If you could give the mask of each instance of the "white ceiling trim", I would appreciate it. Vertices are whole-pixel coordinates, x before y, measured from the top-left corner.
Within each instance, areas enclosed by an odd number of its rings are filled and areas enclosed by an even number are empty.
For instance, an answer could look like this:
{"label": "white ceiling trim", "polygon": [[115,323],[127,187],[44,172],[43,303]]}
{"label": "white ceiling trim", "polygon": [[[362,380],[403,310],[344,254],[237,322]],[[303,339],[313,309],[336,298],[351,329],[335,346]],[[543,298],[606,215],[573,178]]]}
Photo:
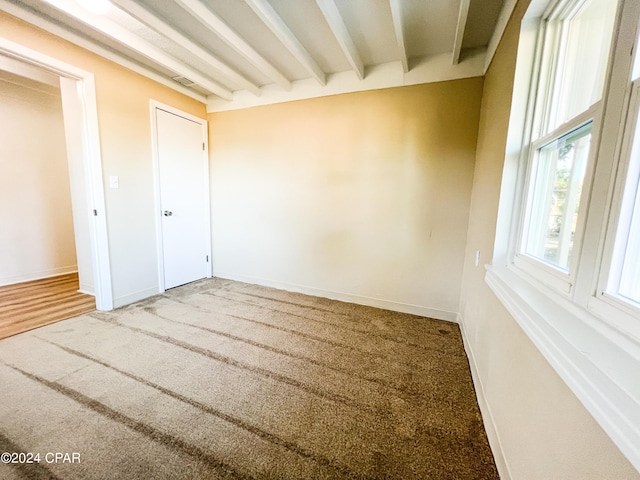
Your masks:
{"label": "white ceiling trim", "polygon": [[466,26],[467,22],[470,3],[470,0],[461,0],[460,5],[456,29],[452,58],[452,63],[455,65],[459,63],[460,55],[463,41],[464,33]]}
{"label": "white ceiling trim", "polygon": [[247,78],[239,73],[179,32],[142,6],[132,0],[109,0],[115,5],[130,15],[157,32],[183,47],[208,64],[212,68],[217,70],[230,81],[239,85],[241,89],[245,89],[258,96],[261,94],[260,87],[252,82]]}
{"label": "white ceiling trim", "polygon": [[186,77],[195,82],[202,87],[219,96],[228,100],[233,99],[233,94],[230,90],[206,77],[200,73],[137,36],[106,18],[99,15],[94,15],[89,13],[72,0],[45,0],[50,4],[112,38],[123,45],[136,51],[146,57],[157,62],[181,76]]}
{"label": "white ceiling trim", "polygon": [[400,59],[404,73],[408,73],[408,58],[406,52],[404,37],[404,32],[402,18],[402,7],[401,0],[390,0],[390,6],[398,50],[401,60]]}
{"label": "white ceiling trim", "polygon": [[[55,88],[59,90],[60,86],[59,76],[45,70],[19,60],[0,54],[0,70],[7,72],[39,82]],[[43,88],[40,92],[50,94],[51,92]]]}
{"label": "white ceiling trim", "polygon": [[25,10],[11,3],[7,0],[0,0],[0,9],[11,15],[72,43],[154,81],[166,86],[187,96],[203,103],[207,103],[207,97],[179,84],[116,53],[101,46],[94,42],[69,31],[63,27],[53,22],[47,20],[31,12]]}
{"label": "white ceiling trim", "polygon": [[273,8],[266,0],[244,0],[265,24],[318,83],[323,86],[326,84],[326,75],[313,58],[291,31],[282,19]]}
{"label": "white ceiling trim", "polygon": [[485,74],[489,67],[501,40],[509,20],[517,3],[518,0],[505,0],[500,13],[494,30],[488,45],[487,48],[487,56],[485,61],[484,72]]}
{"label": "white ceiling trim", "polygon": [[338,9],[333,0],[315,0],[319,7],[335,37],[344,53],[359,81],[364,79],[364,67],[357,50],[349,33]]}
{"label": "white ceiling trim", "polygon": [[262,97],[258,98],[245,92],[236,92],[233,102],[225,102],[212,96],[208,98],[207,113],[227,111],[286,102],[347,93],[437,82],[482,76],[485,61],[486,49],[480,48],[469,52],[458,65],[452,65],[450,52],[424,58],[406,74],[399,61],[391,62],[367,68],[365,80],[357,80],[351,71],[341,72],[327,76],[327,85],[323,87],[319,86],[313,79],[294,81],[290,92],[284,92],[274,86],[264,86]]}
{"label": "white ceiling trim", "polygon": [[180,5],[212,32],[220,38],[284,90],[289,90],[291,86],[291,82],[277,69],[272,65],[254,49],[220,18],[197,0],[175,0]]}

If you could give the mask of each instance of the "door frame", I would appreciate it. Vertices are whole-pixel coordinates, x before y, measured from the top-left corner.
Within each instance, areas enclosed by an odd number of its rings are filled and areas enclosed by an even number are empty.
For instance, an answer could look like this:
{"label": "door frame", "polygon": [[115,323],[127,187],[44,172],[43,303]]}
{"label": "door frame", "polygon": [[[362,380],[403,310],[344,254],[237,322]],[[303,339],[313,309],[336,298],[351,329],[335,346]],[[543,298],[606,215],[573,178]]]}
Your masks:
{"label": "door frame", "polygon": [[212,261],[211,213],[208,141],[208,121],[152,99],[150,103],[152,151],[154,184],[156,233],[157,245],[158,280],[160,293],[165,292],[164,248],[163,244],[162,225],[161,191],[160,184],[160,169],[158,151],[157,111],[162,110],[201,125],[204,148],[202,154],[202,160],[205,174],[204,182],[206,222],[205,231],[207,249],[206,253],[209,259],[207,263],[207,274],[205,278],[212,278]]}
{"label": "door frame", "polygon": [[[94,74],[86,71],[2,37],[0,37],[0,55],[15,59],[69,80],[61,82],[62,100],[74,111],[71,127],[80,132],[78,149],[81,153],[84,175],[85,193],[88,207],[87,212],[89,228],[89,239],[95,292],[96,308],[105,311],[113,309],[113,292],[112,287],[105,200],[102,167]],[[65,102],[65,97],[71,101]]]}

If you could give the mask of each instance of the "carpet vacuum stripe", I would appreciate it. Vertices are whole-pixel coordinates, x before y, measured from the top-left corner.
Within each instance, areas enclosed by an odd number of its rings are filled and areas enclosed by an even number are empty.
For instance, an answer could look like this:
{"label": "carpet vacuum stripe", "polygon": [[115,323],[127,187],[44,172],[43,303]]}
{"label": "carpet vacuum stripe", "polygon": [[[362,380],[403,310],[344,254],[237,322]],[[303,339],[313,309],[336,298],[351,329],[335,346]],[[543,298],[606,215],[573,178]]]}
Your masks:
{"label": "carpet vacuum stripe", "polygon": [[174,319],[164,316],[145,308],[146,311],[164,320],[187,326],[220,336],[244,343],[262,349],[297,360],[301,360],[317,366],[345,374],[363,381],[375,383],[390,391],[394,390],[399,393],[408,393],[407,391],[399,388],[388,382],[374,377],[361,375],[351,370],[334,366],[328,363],[317,360],[303,355],[299,355],[279,348],[275,348],[271,346],[211,328]]}
{"label": "carpet vacuum stripe", "polygon": [[[366,335],[372,338],[379,338],[405,346],[429,352],[440,349],[439,345],[422,345],[395,337],[391,335],[379,332],[374,332],[357,328],[351,328],[339,323],[319,319],[260,305],[256,303],[248,302],[244,302],[246,304],[268,309],[280,313],[297,317],[314,322],[319,323],[340,329]],[[241,295],[249,296],[266,300],[314,310],[318,311],[329,312],[329,311],[310,306],[302,305],[297,305],[293,302],[288,302],[257,295],[245,293],[237,293]],[[352,318],[345,314],[344,318],[348,321],[357,325],[362,324],[362,321]],[[224,298],[228,300],[239,301],[222,296],[219,298]]]}
{"label": "carpet vacuum stripe", "polygon": [[321,465],[329,467],[341,473],[353,478],[359,478],[366,480],[368,477],[357,474],[329,459],[308,451],[296,444],[248,423],[240,419],[190,398],[143,378],[120,369],[106,362],[89,355],[44,339],[41,340],[57,347],[66,352],[81,358],[86,359],[103,366],[156,390],[175,399],[192,406],[206,413],[217,417],[233,425],[243,429],[272,443],[283,447],[301,456],[312,460]]}
{"label": "carpet vacuum stripe", "polygon": [[[100,318],[100,320],[121,327],[126,328],[130,330],[184,349],[216,361],[221,362],[227,365],[248,371],[266,378],[280,382],[304,391],[307,393],[351,407],[363,409],[367,408],[353,401],[347,397],[324,392],[297,380],[288,377],[269,370],[253,366],[236,360],[224,355],[219,354],[213,351],[187,343],[166,335],[162,335],[146,330],[119,323],[108,319]],[[95,318],[98,316],[91,315]]]}
{"label": "carpet vacuum stripe", "polygon": [[[339,342],[316,335],[289,328],[283,327],[266,322],[253,319],[237,315],[227,314],[227,316],[241,320],[250,322],[264,326],[284,332],[289,333],[337,347],[344,348],[358,353],[364,355],[380,359],[410,368],[415,368],[415,365],[405,362],[400,361],[388,355],[376,352],[373,352],[359,348],[344,342]],[[299,316],[293,315],[306,320],[310,320],[309,319]],[[212,313],[215,313],[211,310],[208,310]],[[253,304],[248,304],[253,306]]]}
{"label": "carpet vacuum stripe", "polygon": [[229,474],[234,478],[243,479],[248,477],[238,473],[234,468],[221,461],[213,455],[174,436],[161,431],[149,425],[131,418],[115,410],[101,402],[63,385],[57,382],[51,381],[37,375],[32,374],[14,366],[5,364],[26,377],[45,386],[108,418],[144,435],[150,439],[177,450],[206,463],[217,470]]}
{"label": "carpet vacuum stripe", "polygon": [[[388,365],[394,365],[401,366],[407,369],[415,370],[416,366],[410,363],[398,361],[386,355],[359,349],[351,345],[342,342],[338,342],[318,336],[295,330],[282,327],[246,317],[225,313],[216,312],[210,309],[203,307],[197,308],[201,311],[213,314],[222,315],[229,318],[248,322],[271,329],[297,336],[316,342],[323,343],[335,347],[348,350],[375,359],[383,360]],[[379,383],[386,388],[394,389],[407,395],[413,395],[415,392],[401,386],[386,382],[382,380],[364,376],[363,380]],[[150,313],[155,314],[148,310]]]}

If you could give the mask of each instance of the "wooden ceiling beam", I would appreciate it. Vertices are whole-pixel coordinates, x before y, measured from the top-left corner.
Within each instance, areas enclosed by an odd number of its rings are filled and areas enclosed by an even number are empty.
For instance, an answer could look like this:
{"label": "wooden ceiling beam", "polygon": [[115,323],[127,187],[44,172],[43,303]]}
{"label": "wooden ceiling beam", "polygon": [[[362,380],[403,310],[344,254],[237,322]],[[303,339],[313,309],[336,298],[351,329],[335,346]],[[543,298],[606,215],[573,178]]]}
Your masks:
{"label": "wooden ceiling beam", "polygon": [[489,67],[504,33],[512,13],[517,3],[517,0],[505,0],[503,4],[491,37],[488,44],[484,70],[484,74]]}
{"label": "wooden ceiling beam", "polygon": [[464,32],[466,27],[470,3],[470,0],[461,0],[460,5],[457,23],[452,56],[452,64],[457,65],[460,60],[460,55],[464,36]]}
{"label": "wooden ceiling beam", "polygon": [[401,0],[389,0],[394,28],[397,46],[404,74],[408,72],[408,60],[404,37],[404,30],[402,18],[402,5]]}
{"label": "wooden ceiling beam", "polygon": [[321,86],[326,85],[326,75],[314,59],[291,31],[282,19],[267,0],[244,0],[262,21],[274,34],[288,50]]}
{"label": "wooden ceiling beam", "polygon": [[142,6],[133,0],[109,0],[116,6],[153,30],[183,47],[223,75],[226,79],[235,84],[241,89],[247,90],[257,96],[261,95],[260,87],[252,82],[242,74],[233,69],[200,46],[192,41]]}
{"label": "wooden ceiling beam", "polygon": [[348,61],[359,80],[364,80],[364,66],[358,52],[348,31],[341,15],[334,1],[335,0],[315,0]]}
{"label": "wooden ceiling beam", "polygon": [[255,67],[274,82],[288,92],[291,88],[291,82],[276,68],[263,57],[246,41],[230,27],[218,16],[197,0],[175,0],[180,5],[208,29],[226,43]]}

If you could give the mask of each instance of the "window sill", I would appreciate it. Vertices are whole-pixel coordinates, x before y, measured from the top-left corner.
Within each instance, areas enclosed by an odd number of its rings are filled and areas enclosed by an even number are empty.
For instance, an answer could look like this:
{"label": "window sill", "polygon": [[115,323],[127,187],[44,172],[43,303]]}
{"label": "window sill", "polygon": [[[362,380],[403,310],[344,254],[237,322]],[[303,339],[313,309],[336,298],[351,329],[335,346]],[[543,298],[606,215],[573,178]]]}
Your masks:
{"label": "window sill", "polygon": [[640,471],[640,344],[627,337],[587,311],[578,307],[562,296],[537,288],[512,269],[505,267],[487,266],[486,282],[538,349],[638,471]]}

